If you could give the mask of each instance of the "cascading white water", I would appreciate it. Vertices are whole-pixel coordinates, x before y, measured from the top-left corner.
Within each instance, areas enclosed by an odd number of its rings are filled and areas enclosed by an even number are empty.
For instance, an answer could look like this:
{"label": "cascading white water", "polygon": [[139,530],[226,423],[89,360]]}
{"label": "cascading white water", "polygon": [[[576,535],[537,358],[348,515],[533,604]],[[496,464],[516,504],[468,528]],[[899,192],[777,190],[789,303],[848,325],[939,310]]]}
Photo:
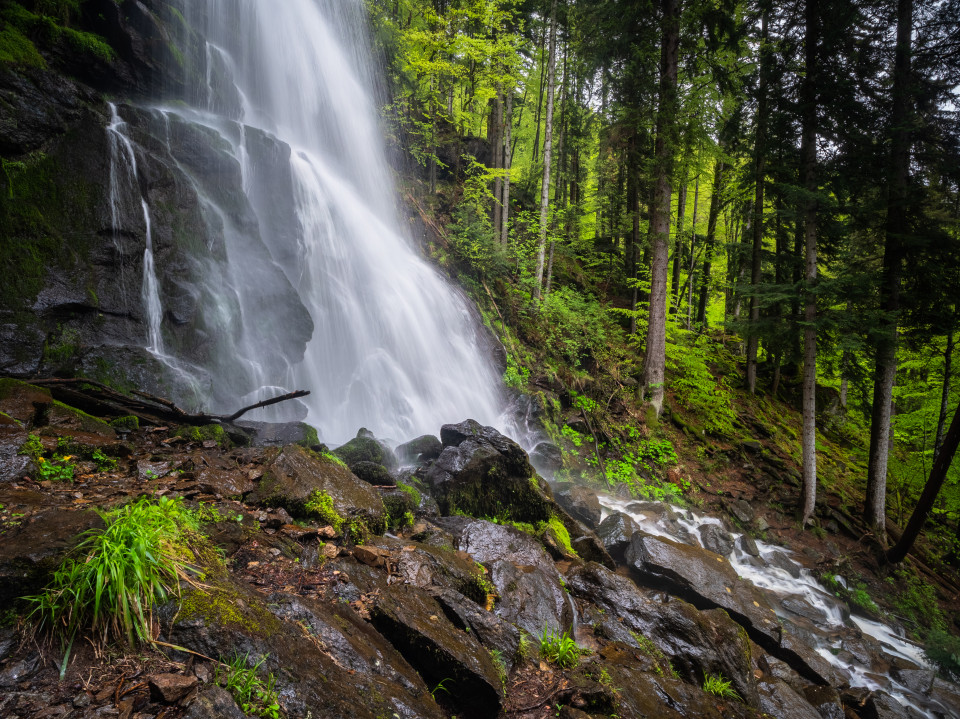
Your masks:
{"label": "cascading white water", "polygon": [[[420,256],[398,220],[392,176],[387,163],[374,92],[374,67],[368,48],[363,0],[210,0],[188,4],[187,23],[203,32],[205,73],[194,73],[194,110],[165,109],[220,131],[242,169],[244,190],[260,218],[262,240],[297,291],[315,326],[302,361],[265,362],[254,341],[237,343],[259,385],[311,389],[308,419],[327,442],[346,441],[363,425],[380,435],[400,441],[422,433],[436,433],[441,424],[472,417],[486,424],[498,424],[500,383],[493,365],[479,345],[476,325],[465,299]],[[296,237],[270,236],[262,217],[290,200],[270,195],[284,189],[257,178],[261,170],[247,149],[248,135],[257,129],[290,146],[289,170]],[[258,281],[256,266],[240,247],[227,245],[231,289],[237,293],[245,335],[251,335],[262,319],[254,302],[244,302],[244,288]]]}
{"label": "cascading white water", "polygon": [[[921,649],[884,623],[856,616],[845,619],[846,613],[841,602],[823,588],[813,575],[792,558],[792,552],[764,542],[755,541],[762,561],[756,561],[737,546],[727,558],[738,575],[776,598],[800,598],[819,617],[812,622],[820,634],[815,638],[812,633],[809,638],[817,652],[847,678],[850,686],[883,689],[903,705],[908,706],[918,715],[933,719],[937,716],[960,716],[949,714],[936,714],[928,707],[921,707],[917,702],[926,700],[888,676],[884,685],[862,667],[845,661],[837,655],[843,635],[858,630],[878,641],[888,654],[902,658],[920,666],[928,665]],[[635,501],[601,494],[600,499],[603,518],[614,512],[626,513],[633,518],[644,532],[676,541],[685,541],[703,546],[698,527],[710,524],[721,524],[719,518],[699,515],[683,508],[673,507],[679,517],[675,524],[685,530],[685,537],[678,536],[676,529],[656,513],[631,511],[630,506]],[[774,608],[783,620],[792,618],[781,611],[781,604],[774,602]],[[777,554],[779,561],[770,562]],[[787,571],[784,566],[790,566],[793,572]],[[736,540],[742,535],[733,534]]]}
{"label": "cascading white water", "polygon": [[[110,198],[112,226],[115,230],[121,226],[121,203],[125,193],[133,192],[139,198],[143,216],[145,240],[141,294],[147,327],[147,350],[158,356],[164,355],[160,327],[163,313],[153,255],[152,225],[149,206],[138,185],[137,156],[132,142],[125,132],[126,124],[120,116],[116,105],[110,102],[111,120],[107,128],[111,156],[110,163]],[[115,244],[119,248],[116,236]]]}

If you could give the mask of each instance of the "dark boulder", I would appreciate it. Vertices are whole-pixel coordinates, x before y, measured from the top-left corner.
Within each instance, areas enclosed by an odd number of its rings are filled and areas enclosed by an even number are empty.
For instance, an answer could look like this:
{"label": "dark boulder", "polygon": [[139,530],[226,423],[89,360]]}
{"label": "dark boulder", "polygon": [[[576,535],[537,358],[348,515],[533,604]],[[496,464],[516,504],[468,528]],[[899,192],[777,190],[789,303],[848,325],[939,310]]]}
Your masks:
{"label": "dark boulder", "polygon": [[449,620],[460,629],[471,632],[487,650],[498,653],[507,675],[512,668],[519,644],[520,633],[515,626],[503,620],[495,614],[487,611],[477,603],[457,592],[449,589],[428,590],[442,607]]}
{"label": "dark boulder", "polygon": [[246,719],[246,715],[241,711],[233,697],[228,691],[216,685],[206,687],[201,691],[190,705],[189,709],[183,719]]}
{"label": "dark boulder", "polygon": [[313,448],[320,443],[316,429],[310,425],[300,421],[282,422],[269,422],[239,421],[234,424],[248,435],[250,445],[257,447],[284,446],[290,444],[297,444],[309,448]]}
{"label": "dark boulder", "polygon": [[439,439],[432,435],[424,435],[399,446],[394,450],[400,463],[405,465],[412,464],[424,464],[439,457],[443,447]]}
{"label": "dark boulder", "polygon": [[601,522],[597,530],[597,534],[607,550],[615,560],[622,563],[624,559],[624,553],[634,533],[640,531],[639,525],[627,514],[620,512],[614,512]]}
{"label": "dark boulder", "polygon": [[591,529],[596,529],[601,521],[602,512],[598,497],[595,492],[579,485],[565,484],[555,488],[554,495],[557,502],[573,517]]}
{"label": "dark boulder", "polygon": [[733,552],[734,544],[734,540],[732,536],[721,527],[715,524],[707,524],[699,526],[698,531],[703,547],[710,551],[723,556],[728,556]]}
{"label": "dark boulder", "polygon": [[845,715],[842,702],[838,692],[834,687],[823,687],[810,685],[804,688],[802,695],[813,708],[815,709],[822,719],[844,719]]}
{"label": "dark boulder", "polygon": [[456,707],[457,713],[472,717],[495,717],[499,714],[503,697],[503,689],[497,669],[490,655],[471,634],[460,630],[450,622],[440,605],[426,593],[408,585],[393,585],[376,600],[371,612],[371,622],[381,635],[387,638],[428,683],[434,685],[447,680],[445,697]]}
{"label": "dark boulder", "polygon": [[736,547],[741,551],[754,558],[760,558],[760,552],[755,540],[749,534],[741,534],[736,541]]}

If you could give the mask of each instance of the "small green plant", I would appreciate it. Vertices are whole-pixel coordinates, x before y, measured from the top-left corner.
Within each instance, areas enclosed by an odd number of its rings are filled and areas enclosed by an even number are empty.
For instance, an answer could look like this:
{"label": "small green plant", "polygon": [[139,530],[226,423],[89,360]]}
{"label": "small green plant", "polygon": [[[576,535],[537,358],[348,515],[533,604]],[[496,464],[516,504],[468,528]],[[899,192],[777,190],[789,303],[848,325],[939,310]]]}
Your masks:
{"label": "small green plant", "polygon": [[704,679],[703,690],[706,692],[725,699],[734,699],[738,701],[742,701],[741,697],[732,687],[732,682],[723,678],[722,674],[716,675],[706,675]]}
{"label": "small green plant", "polygon": [[453,680],[449,678],[443,678],[434,688],[431,692],[431,696],[435,701],[438,692],[442,692],[449,695],[451,693],[447,687],[448,683],[452,684]]}
{"label": "small green plant", "polygon": [[556,664],[562,668],[568,669],[577,665],[580,657],[584,652],[576,643],[567,631],[560,635],[555,631],[549,631],[545,629],[540,641],[540,654],[543,658]]}
{"label": "small green plant", "polygon": [[522,663],[528,659],[530,655],[530,650],[532,643],[530,635],[525,632],[521,631],[515,655],[515,659],[516,663]]}
{"label": "small green plant", "polygon": [[214,682],[225,688],[234,697],[244,714],[273,719],[279,719],[281,715],[278,695],[275,688],[276,680],[273,674],[269,673],[265,681],[258,675],[258,671],[268,657],[263,657],[250,668],[249,663],[249,655],[236,655],[228,662],[221,662],[216,669]]}
{"label": "small green plant", "polygon": [[340,532],[344,523],[344,518],[338,513],[334,507],[333,500],[329,493],[319,490],[314,490],[307,501],[304,504],[304,510],[309,514],[315,515],[321,521],[333,527],[334,531]]}
{"label": "small green plant", "polygon": [[146,497],[110,511],[98,511],[106,527],[88,531],[78,546],[55,572],[51,584],[42,594],[25,598],[35,606],[31,616],[37,616],[42,624],[61,634],[67,645],[64,669],[75,634],[82,629],[90,629],[104,639],[125,639],[129,644],[153,642],[152,606],[179,595],[181,579],[189,581],[188,569],[193,556],[188,546],[188,536],[199,526],[192,514],[184,509],[180,500],[162,497],[155,500]]}
{"label": "small green plant", "polygon": [[27,439],[20,447],[18,454],[29,456],[36,461],[43,455],[45,450],[39,436],[33,434],[29,434]]}
{"label": "small green plant", "polygon": [[50,461],[42,457],[37,458],[37,478],[42,481],[65,482],[69,482],[73,480],[75,471],[73,465],[69,463],[73,456],[54,456]]}
{"label": "small green plant", "polygon": [[422,495],[415,487],[398,481],[396,486],[400,490],[407,494],[411,501],[414,507],[419,507],[422,500]]}
{"label": "small green plant", "polygon": [[507,680],[507,667],[501,651],[493,648],[490,652],[491,658],[497,671],[502,687],[505,689]]}
{"label": "small green plant", "polygon": [[96,448],[91,455],[91,459],[96,463],[98,471],[103,472],[115,469],[117,465],[117,460],[110,457],[104,454],[101,449]]}

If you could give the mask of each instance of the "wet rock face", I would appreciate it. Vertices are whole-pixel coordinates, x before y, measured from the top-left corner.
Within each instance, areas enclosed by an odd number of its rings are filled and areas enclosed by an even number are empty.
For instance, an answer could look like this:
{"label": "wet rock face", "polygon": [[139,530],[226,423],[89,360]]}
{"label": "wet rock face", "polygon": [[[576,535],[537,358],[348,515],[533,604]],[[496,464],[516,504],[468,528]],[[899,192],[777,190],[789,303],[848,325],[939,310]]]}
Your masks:
{"label": "wet rock face", "polygon": [[759,684],[760,698],[760,709],[774,719],[823,719],[813,706],[781,680],[763,681]]}
{"label": "wet rock face", "polygon": [[391,471],[396,470],[399,464],[396,456],[390,448],[377,440],[365,429],[361,429],[356,437],[333,451],[333,453],[342,459],[352,470],[357,463],[368,462],[382,466]]}
{"label": "wet rock face", "polygon": [[371,719],[395,715],[405,719],[439,719],[443,716],[424,682],[393,647],[344,605],[332,611],[305,599],[274,596],[266,599],[227,577],[219,577],[214,589],[186,601],[187,610],[179,610],[171,604],[161,609],[159,618],[171,643],[213,658],[238,654],[265,658],[263,669],[277,676],[277,691],[291,716],[329,717],[333,719]]}
{"label": "wet rock face", "polygon": [[538,540],[510,526],[497,525],[483,520],[468,520],[464,522],[445,521],[440,524],[453,535],[454,546],[488,567],[491,580],[500,598],[496,611],[498,616],[535,636],[541,636],[545,628],[551,631],[561,631],[571,625],[573,618],[570,602],[561,584],[555,566]]}
{"label": "wet rock face", "polygon": [[448,689],[452,701],[467,717],[496,717],[499,713],[503,695],[503,690],[497,671],[489,654],[471,635],[460,630],[451,623],[436,600],[410,586],[393,585],[378,599],[371,613],[372,625],[394,645],[431,685],[450,679]]}
{"label": "wet rock face", "polygon": [[89,530],[104,527],[103,520],[93,511],[71,511],[59,509],[51,509],[35,517],[29,523],[13,532],[5,534],[0,542],[0,605],[7,606],[16,598],[39,591],[46,583],[65,555],[77,544],[78,536]]}
{"label": "wet rock face", "polygon": [[734,544],[734,538],[719,525],[711,524],[707,525],[701,525],[698,530],[702,542],[705,549],[723,556],[728,556],[733,552]]}
{"label": "wet rock face", "polygon": [[696,684],[702,683],[702,678],[708,674],[721,674],[732,682],[735,689],[750,706],[757,706],[758,697],[751,665],[751,648],[749,640],[739,626],[723,611],[713,610],[704,612],[681,600],[661,601],[644,595],[631,580],[596,564],[588,564],[569,571],[566,580],[568,589],[578,598],[604,611],[600,617],[600,631],[610,638],[641,648],[643,642],[648,641],[668,659],[681,677]]}

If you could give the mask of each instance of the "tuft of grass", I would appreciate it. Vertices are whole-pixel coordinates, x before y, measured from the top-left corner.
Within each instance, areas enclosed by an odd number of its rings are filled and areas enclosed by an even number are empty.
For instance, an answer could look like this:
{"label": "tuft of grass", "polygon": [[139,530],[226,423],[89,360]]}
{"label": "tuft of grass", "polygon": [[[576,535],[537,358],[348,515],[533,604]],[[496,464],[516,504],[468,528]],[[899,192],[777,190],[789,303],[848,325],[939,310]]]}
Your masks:
{"label": "tuft of grass", "polygon": [[565,669],[573,668],[578,664],[580,656],[585,653],[583,649],[577,645],[574,639],[565,631],[561,636],[555,631],[548,632],[546,628],[540,640],[540,655],[545,659],[554,663],[558,666]]}
{"label": "tuft of grass", "polygon": [[225,688],[234,697],[244,714],[273,719],[279,719],[281,715],[278,693],[275,688],[276,680],[271,672],[264,681],[257,673],[268,657],[264,656],[251,667],[249,656],[237,653],[232,659],[217,666],[213,682]]}
{"label": "tuft of grass", "polygon": [[66,654],[78,631],[89,629],[106,641],[110,639],[126,640],[130,645],[153,642],[153,606],[180,594],[180,579],[190,580],[187,571],[193,556],[187,541],[188,535],[197,529],[197,519],[182,506],[182,501],[164,497],[154,500],[144,497],[137,501],[109,511],[97,510],[107,526],[86,532],[81,542],[55,572],[51,584],[42,594],[25,598],[35,605],[31,616],[36,615],[41,625],[61,634],[67,645]]}
{"label": "tuft of grass", "polygon": [[732,681],[724,679],[723,674],[713,675],[707,674],[704,679],[703,690],[706,692],[725,699],[734,699],[738,701],[742,701],[741,697],[732,687]]}

